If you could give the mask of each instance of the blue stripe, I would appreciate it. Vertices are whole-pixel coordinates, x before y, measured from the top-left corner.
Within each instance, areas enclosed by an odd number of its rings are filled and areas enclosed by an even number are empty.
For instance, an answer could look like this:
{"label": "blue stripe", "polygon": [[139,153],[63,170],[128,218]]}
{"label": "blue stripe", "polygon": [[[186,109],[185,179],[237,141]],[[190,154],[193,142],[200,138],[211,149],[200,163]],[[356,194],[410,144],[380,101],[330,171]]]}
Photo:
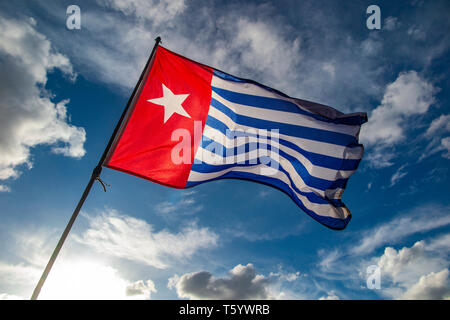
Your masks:
{"label": "blue stripe", "polygon": [[[231,102],[239,104],[257,107],[267,109],[301,114],[309,116],[317,116],[313,114],[302,109],[295,104],[289,101],[274,98],[258,96],[250,95],[236,92],[212,86],[212,90],[225,99]],[[322,119],[319,115],[317,120],[328,122],[326,118]]]}
{"label": "blue stripe", "polygon": [[[329,123],[349,125],[361,125],[367,122],[367,115],[364,113],[346,115],[344,114],[334,119],[328,118],[324,116],[310,112],[299,107],[299,106],[292,102],[275,98],[256,96],[232,91],[212,86],[212,90],[231,102],[264,108],[264,106],[269,109],[299,113],[309,116],[317,120]],[[304,100],[292,98],[283,93],[248,79],[240,79],[230,75],[223,76],[225,75],[214,72],[215,75],[225,80],[243,83],[252,83],[266,90],[280,95],[284,97],[297,100],[301,104],[310,105],[312,104],[317,105],[319,104]],[[255,101],[258,101],[258,105],[254,105]],[[324,107],[332,109],[330,106],[322,106]]]}
{"label": "blue stripe", "polygon": [[[264,143],[260,143],[252,142],[238,147],[228,148],[216,141],[212,141],[206,145],[204,140],[202,140],[202,147],[222,157],[226,157],[227,155],[236,155],[256,150],[259,148],[272,151],[279,154],[282,157],[289,161],[307,186],[324,191],[330,189],[342,188],[346,183],[348,179],[344,179],[328,180],[312,176],[300,161],[282,150]],[[231,167],[235,164],[223,164],[225,165],[213,165],[219,169],[212,170],[215,172]],[[246,161],[245,164],[236,164],[240,166],[248,166],[253,164],[250,161]],[[272,159],[273,162],[281,166],[275,159]],[[197,171],[197,166],[193,166],[192,170]],[[213,172],[211,171],[199,171],[202,172]],[[260,160],[256,158],[252,160]],[[289,175],[286,171],[287,175]]]}
{"label": "blue stripe", "polygon": [[344,229],[352,217],[349,215],[346,219],[341,219],[330,217],[322,216],[317,214],[313,211],[307,208],[288,185],[282,181],[275,178],[258,175],[250,173],[242,172],[229,172],[223,176],[203,181],[188,181],[185,188],[189,188],[201,184],[205,182],[228,178],[249,180],[261,183],[277,188],[285,193],[304,211],[314,219],[320,223],[330,228],[339,230]]}
{"label": "blue stripe", "polygon": [[[307,151],[301,148],[296,144],[286,140],[280,138],[279,143],[294,150],[298,152],[310,160],[312,164],[326,168],[337,170],[356,170],[361,160],[362,159],[343,159],[315,153]],[[219,120],[209,115],[205,124],[225,134],[228,134],[229,138],[233,138],[235,136],[252,136],[257,137],[257,135],[250,133],[237,130],[232,130]],[[363,147],[359,144],[354,147]]]}
{"label": "blue stripe", "polygon": [[[299,190],[295,185],[292,179],[287,171],[279,164],[274,160],[272,159],[270,160],[280,167],[278,170],[286,175],[290,181],[294,190],[300,194],[306,197],[310,202],[320,204],[332,204],[337,207],[343,206],[341,199],[332,199],[324,198],[320,196],[313,192],[307,192]],[[256,159],[258,163],[254,164],[236,164],[212,165],[204,163],[199,164],[194,163],[192,166],[191,171],[202,173],[212,173],[231,168],[235,168],[238,172],[240,167],[247,167],[256,165],[264,163],[264,157]],[[219,177],[227,177],[227,172],[226,174]],[[261,177],[267,177],[262,175],[261,175]],[[218,177],[213,179],[220,178]]]}
{"label": "blue stripe", "polygon": [[232,119],[235,123],[251,127],[257,129],[278,129],[281,134],[312,140],[324,142],[337,145],[348,146],[355,145],[358,143],[356,138],[354,136],[330,131],[319,129],[293,125],[250,117],[234,113],[233,111],[223,104],[211,97],[211,105]]}

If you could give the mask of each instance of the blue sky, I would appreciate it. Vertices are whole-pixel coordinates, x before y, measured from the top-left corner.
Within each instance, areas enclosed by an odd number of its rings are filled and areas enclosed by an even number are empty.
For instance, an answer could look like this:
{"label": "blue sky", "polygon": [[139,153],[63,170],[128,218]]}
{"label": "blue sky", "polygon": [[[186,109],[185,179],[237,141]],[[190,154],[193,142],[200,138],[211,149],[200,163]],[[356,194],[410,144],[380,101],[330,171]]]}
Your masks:
{"label": "blue sky", "polygon": [[[251,182],[227,180],[208,183],[188,190],[175,190],[104,168],[101,179],[111,185],[106,193],[95,184],[42,292],[41,298],[158,299],[232,298],[331,299],[438,299],[450,298],[449,267],[450,230],[449,169],[450,150],[449,71],[449,4],[445,1],[333,1],[208,1],[142,1],[99,0],[95,1],[25,1],[3,2],[0,6],[0,62],[1,66],[0,85],[0,299],[28,299],[99,158],[137,80],[157,36],[161,36],[165,47],[201,62],[244,78],[251,78],[296,97],[326,104],[345,112],[365,111],[370,116],[359,137],[367,149],[359,169],[352,177],[342,198],[354,216],[345,231],[331,231],[308,217],[286,195],[277,190]],[[74,3],[81,7],[81,30],[66,29],[66,8]],[[381,30],[368,30],[366,8],[373,3],[381,8]],[[381,276],[380,289],[367,288],[367,266],[378,266]]]}

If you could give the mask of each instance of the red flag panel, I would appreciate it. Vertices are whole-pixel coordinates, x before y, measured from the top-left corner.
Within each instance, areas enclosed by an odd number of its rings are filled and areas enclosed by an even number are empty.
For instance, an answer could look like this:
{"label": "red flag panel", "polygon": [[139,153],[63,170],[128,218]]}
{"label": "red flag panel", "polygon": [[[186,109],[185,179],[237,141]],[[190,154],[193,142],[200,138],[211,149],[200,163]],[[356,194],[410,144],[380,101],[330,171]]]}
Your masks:
{"label": "red flag panel", "polygon": [[[136,99],[135,105],[131,108],[119,134],[104,164],[107,167],[141,177],[162,184],[178,188],[184,188],[186,184],[195,154],[201,138],[201,134],[208,114],[211,97],[211,89],[212,69],[187,59],[159,46],[156,51],[153,63],[141,91]],[[177,129],[186,129],[182,133],[190,133],[190,159],[187,163],[175,164],[171,156],[175,146],[180,143],[180,135],[175,134]],[[201,131],[194,135],[194,121],[201,121]]]}

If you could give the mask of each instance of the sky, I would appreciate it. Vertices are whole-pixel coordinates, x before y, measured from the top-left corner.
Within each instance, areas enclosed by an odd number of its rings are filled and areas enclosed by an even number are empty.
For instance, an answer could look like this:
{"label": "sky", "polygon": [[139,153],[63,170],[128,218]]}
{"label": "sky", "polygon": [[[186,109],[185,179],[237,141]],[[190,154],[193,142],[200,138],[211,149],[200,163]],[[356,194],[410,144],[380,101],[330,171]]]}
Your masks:
{"label": "sky", "polygon": [[[0,7],[0,299],[28,299],[78,201],[145,64],[158,35],[166,48],[234,75],[255,80],[295,97],[329,105],[343,112],[367,112],[369,120],[361,129],[360,140],[365,145],[365,154],[357,172],[351,178],[342,198],[352,213],[352,220],[344,231],[329,230],[301,211],[282,191],[248,181],[226,180],[207,183],[188,190],[173,189],[105,168],[101,177],[108,185],[106,194],[96,182],[40,294],[45,299],[450,299],[449,257],[450,249],[450,141],[449,68],[450,26],[448,1],[276,1],[119,0],[71,1],[2,1]],[[372,30],[366,27],[368,5],[374,4],[380,6],[381,28]],[[80,6],[81,29],[68,30],[66,9],[71,5]]]}

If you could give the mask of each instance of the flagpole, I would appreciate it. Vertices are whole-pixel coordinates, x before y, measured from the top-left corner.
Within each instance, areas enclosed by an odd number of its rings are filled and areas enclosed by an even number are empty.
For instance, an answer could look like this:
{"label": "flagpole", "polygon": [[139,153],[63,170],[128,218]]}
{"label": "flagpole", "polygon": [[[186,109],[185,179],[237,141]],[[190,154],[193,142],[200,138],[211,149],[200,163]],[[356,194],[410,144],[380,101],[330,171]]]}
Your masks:
{"label": "flagpole", "polygon": [[137,91],[154,56],[157,48],[162,39],[158,36],[155,40],[155,44],[148,60],[133,91],[123,112],[118,122],[98,163],[92,173],[89,181],[75,209],[56,246],[42,274],[40,279],[35,288],[31,297],[31,300],[36,300],[57,257],[84,203],[88,195],[95,180],[101,181],[99,178],[102,170],[102,166],[119,130],[124,119],[133,101]]}

